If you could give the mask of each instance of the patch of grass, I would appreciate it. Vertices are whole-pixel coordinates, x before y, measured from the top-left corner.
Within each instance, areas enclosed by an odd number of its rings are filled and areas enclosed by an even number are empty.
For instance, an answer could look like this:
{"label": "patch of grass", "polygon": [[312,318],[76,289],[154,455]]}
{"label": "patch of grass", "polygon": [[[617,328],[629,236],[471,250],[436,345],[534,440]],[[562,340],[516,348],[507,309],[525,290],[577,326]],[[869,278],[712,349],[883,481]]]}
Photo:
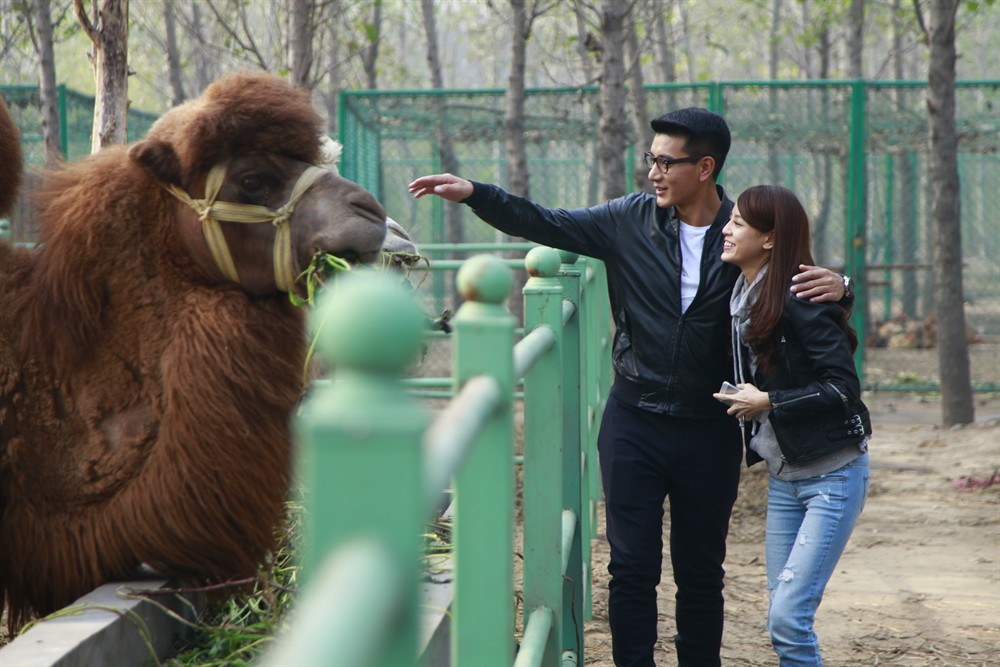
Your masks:
{"label": "patch of grass", "polygon": [[[278,548],[270,562],[263,565],[257,577],[223,600],[213,604],[199,621],[195,636],[180,647],[177,655],[161,663],[166,667],[242,667],[250,665],[281,629],[284,620],[293,606],[299,569],[297,552],[300,541],[304,509],[299,501],[289,501],[286,506],[287,518]],[[252,590],[245,589],[252,583]]]}

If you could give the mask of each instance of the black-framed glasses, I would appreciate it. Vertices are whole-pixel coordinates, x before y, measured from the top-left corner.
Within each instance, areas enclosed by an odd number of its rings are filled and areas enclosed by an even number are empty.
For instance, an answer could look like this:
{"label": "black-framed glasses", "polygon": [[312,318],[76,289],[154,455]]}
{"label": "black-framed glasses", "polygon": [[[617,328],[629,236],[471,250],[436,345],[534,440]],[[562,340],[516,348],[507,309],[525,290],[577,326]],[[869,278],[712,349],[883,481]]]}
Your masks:
{"label": "black-framed glasses", "polygon": [[655,164],[658,168],[661,174],[667,174],[671,165],[683,163],[694,163],[706,156],[706,154],[696,154],[691,156],[679,158],[667,158],[653,155],[651,152],[644,152],[644,161],[647,167],[651,169]]}

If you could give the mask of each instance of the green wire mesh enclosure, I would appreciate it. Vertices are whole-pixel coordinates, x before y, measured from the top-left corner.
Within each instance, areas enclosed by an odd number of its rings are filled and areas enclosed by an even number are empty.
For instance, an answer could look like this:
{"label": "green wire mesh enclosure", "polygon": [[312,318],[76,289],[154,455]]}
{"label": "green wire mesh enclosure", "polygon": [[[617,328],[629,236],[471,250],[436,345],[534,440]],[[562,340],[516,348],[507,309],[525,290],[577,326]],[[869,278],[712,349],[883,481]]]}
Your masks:
{"label": "green wire mesh enclosure", "polygon": [[[861,287],[852,321],[864,341],[857,357],[867,388],[936,390],[938,381],[933,295],[926,83],[920,82],[812,81],[808,82],[720,82],[646,86],[647,117],[685,106],[704,106],[726,115],[734,141],[721,180],[731,198],[754,183],[779,183],[797,192],[810,214],[816,263],[853,275]],[[339,129],[344,148],[343,173],[375,192],[391,216],[408,228],[419,243],[506,241],[463,205],[453,214],[459,223],[447,221],[444,202],[436,198],[414,201],[405,187],[416,176],[443,171],[442,148],[453,151],[452,169],[468,179],[507,185],[503,90],[459,90],[451,91],[355,91],[341,94]],[[1000,81],[958,82],[956,95],[966,311],[974,388],[978,390],[1000,391],[1000,226],[994,213],[1000,205]],[[571,208],[599,204],[597,145],[599,99],[597,88],[531,89],[526,92],[524,128],[532,199],[546,206]],[[651,131],[640,137],[631,137],[625,163],[639,168],[640,153],[651,139]],[[636,187],[629,177],[626,189]]]}
{"label": "green wire mesh enclosure", "polygon": [[[864,343],[857,357],[867,388],[936,389],[938,380],[934,319],[926,83],[920,82],[811,81],[807,82],[713,82],[646,86],[646,114],[650,119],[677,107],[702,106],[724,113],[733,131],[733,144],[721,180],[731,198],[753,183],[779,183],[796,191],[811,216],[814,258],[819,264],[854,275],[861,287],[852,320]],[[455,160],[448,168],[467,178],[508,185],[505,141],[506,92],[498,90],[342,92],[337,126],[344,149],[341,172],[371,190],[420,244],[508,242],[464,207],[429,198],[415,201],[405,186],[416,176],[445,170],[442,148],[450,148]],[[964,286],[973,382],[977,390],[1000,391],[1000,224],[995,212],[1000,209],[1000,81],[958,82],[956,96],[961,202]],[[599,94],[592,88],[530,89],[526,92],[524,124],[531,198],[547,206],[582,207],[600,203],[597,146]],[[59,86],[59,106],[63,152],[70,160],[90,153],[93,98]],[[41,166],[44,154],[38,92],[35,86],[0,86],[0,90],[22,131],[25,158],[29,166]],[[130,141],[143,136],[157,116],[130,110],[127,130]],[[630,138],[625,164],[646,173],[639,160],[652,135]],[[14,219],[11,237],[16,241],[31,241],[31,226]],[[624,188],[637,187],[628,173]]]}

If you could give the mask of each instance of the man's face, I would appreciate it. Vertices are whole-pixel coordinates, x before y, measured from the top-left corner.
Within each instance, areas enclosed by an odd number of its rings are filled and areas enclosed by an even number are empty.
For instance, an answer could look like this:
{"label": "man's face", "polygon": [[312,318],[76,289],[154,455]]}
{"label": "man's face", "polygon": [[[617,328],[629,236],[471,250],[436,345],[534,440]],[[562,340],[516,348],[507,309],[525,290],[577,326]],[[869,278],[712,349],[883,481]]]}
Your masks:
{"label": "man's face", "polygon": [[[682,207],[693,202],[700,193],[706,170],[706,160],[702,159],[695,162],[685,162],[670,164],[667,168],[667,174],[663,172],[660,164],[654,164],[648,171],[647,177],[654,187],[657,207],[678,206]],[[650,152],[656,158],[674,159],[694,157],[683,148],[686,138],[656,133],[651,145]]]}

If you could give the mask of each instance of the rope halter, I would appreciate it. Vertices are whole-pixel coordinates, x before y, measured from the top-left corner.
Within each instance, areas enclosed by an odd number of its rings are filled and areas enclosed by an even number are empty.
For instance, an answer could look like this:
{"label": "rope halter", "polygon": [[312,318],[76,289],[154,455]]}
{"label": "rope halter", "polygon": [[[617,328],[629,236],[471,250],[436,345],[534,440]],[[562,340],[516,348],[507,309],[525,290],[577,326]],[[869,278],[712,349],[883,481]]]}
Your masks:
{"label": "rope halter", "polygon": [[290,218],[295,206],[308,189],[329,170],[318,166],[309,166],[299,177],[287,202],[275,211],[265,206],[221,201],[215,201],[225,177],[226,164],[217,164],[209,171],[206,182],[204,199],[194,199],[186,192],[175,185],[163,185],[166,190],[193,209],[199,217],[206,240],[216,264],[226,278],[235,283],[241,282],[219,222],[256,223],[271,222],[276,228],[273,256],[274,275],[277,288],[283,291],[291,291],[295,280],[291,243]]}

